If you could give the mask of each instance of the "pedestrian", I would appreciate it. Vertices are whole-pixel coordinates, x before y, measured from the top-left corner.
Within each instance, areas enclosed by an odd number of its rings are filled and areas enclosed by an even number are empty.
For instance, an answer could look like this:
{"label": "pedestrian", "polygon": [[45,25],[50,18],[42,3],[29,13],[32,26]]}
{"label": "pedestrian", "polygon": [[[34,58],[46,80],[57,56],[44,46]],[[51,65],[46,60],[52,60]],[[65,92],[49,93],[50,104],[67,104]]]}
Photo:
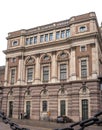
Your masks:
{"label": "pedestrian", "polygon": [[21,112],[20,116],[20,119],[23,119],[23,114]]}

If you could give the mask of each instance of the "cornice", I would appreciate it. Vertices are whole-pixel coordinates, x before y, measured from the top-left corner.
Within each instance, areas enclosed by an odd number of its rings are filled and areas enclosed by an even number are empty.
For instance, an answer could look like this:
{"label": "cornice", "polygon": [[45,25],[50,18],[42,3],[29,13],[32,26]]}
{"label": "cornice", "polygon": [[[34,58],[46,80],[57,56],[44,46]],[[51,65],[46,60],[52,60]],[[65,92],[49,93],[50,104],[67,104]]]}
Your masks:
{"label": "cornice", "polygon": [[59,21],[57,22],[53,22],[53,23],[40,26],[34,28],[26,29],[19,30],[14,32],[10,32],[8,35],[7,40],[18,37],[23,36],[27,36],[36,34],[49,31],[54,30],[65,27],[69,27],[73,24],[75,24],[88,21],[92,20],[96,20],[97,23],[97,21],[96,16],[94,12],[89,12],[91,13],[81,14],[83,15],[74,16],[66,20]]}
{"label": "cornice", "polygon": [[88,38],[95,37],[95,38],[99,38],[98,35],[98,33],[96,32],[92,33],[90,33],[76,36],[68,37],[70,38],[63,39],[56,41],[54,41],[47,43],[38,44],[29,46],[19,47],[13,48],[13,47],[9,49],[2,51],[6,54],[17,52],[25,52],[29,51],[33,50],[31,51],[41,50],[43,48],[44,49],[45,48],[49,48],[49,47],[53,48],[54,47],[58,47],[59,46],[60,47],[62,45],[66,45],[67,44],[72,45],[69,47],[73,47],[75,46],[70,44],[73,43],[79,40],[83,40],[84,38],[84,40]]}

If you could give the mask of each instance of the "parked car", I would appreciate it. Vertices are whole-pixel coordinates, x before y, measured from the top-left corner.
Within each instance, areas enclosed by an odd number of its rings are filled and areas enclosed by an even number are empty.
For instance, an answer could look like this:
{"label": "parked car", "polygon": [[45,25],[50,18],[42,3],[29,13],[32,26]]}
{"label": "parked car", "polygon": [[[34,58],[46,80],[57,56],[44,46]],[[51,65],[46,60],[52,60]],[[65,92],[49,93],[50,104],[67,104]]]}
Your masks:
{"label": "parked car", "polygon": [[65,123],[72,122],[72,119],[68,118],[70,117],[64,116],[58,116],[57,119],[57,123]]}

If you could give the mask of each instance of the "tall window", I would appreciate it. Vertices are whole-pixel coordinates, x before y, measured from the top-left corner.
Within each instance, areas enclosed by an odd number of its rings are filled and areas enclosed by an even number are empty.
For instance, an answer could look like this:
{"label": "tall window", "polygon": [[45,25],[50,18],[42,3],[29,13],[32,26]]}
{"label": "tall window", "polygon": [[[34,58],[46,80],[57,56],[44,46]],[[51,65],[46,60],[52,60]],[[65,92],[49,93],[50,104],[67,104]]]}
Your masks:
{"label": "tall window", "polygon": [[11,84],[14,84],[15,80],[15,69],[11,69]]}
{"label": "tall window", "polygon": [[48,81],[49,79],[49,67],[48,66],[44,66],[43,69],[43,81]]}
{"label": "tall window", "polygon": [[59,39],[60,37],[60,31],[56,32],[56,39]]}
{"label": "tall window", "polygon": [[45,42],[48,42],[48,34],[45,34]]}
{"label": "tall window", "polygon": [[38,43],[37,42],[37,36],[34,36],[34,44]]}
{"label": "tall window", "polygon": [[49,41],[52,41],[53,39],[53,33],[50,33],[49,36]]}
{"label": "tall window", "polygon": [[47,112],[47,101],[42,101],[42,110],[43,112]]}
{"label": "tall window", "polygon": [[87,77],[87,61],[85,60],[81,60],[81,76],[82,78]]}
{"label": "tall window", "polygon": [[28,38],[26,38],[26,44],[27,46],[30,42],[30,39]]}
{"label": "tall window", "polygon": [[82,120],[88,119],[88,100],[87,99],[83,99],[82,102]]}
{"label": "tall window", "polygon": [[27,71],[27,81],[32,81],[33,77],[33,68],[28,68]]}
{"label": "tall window", "polygon": [[33,42],[33,37],[30,37],[30,44],[34,43]]}
{"label": "tall window", "polygon": [[70,37],[70,29],[67,29],[66,32],[66,37]]}
{"label": "tall window", "polygon": [[61,31],[61,38],[65,38],[65,31],[63,31],[65,30]]}
{"label": "tall window", "polygon": [[66,72],[67,74],[66,64],[60,64],[60,80],[66,80]]}
{"label": "tall window", "polygon": [[40,37],[40,41],[41,43],[44,42],[44,35],[41,35]]}

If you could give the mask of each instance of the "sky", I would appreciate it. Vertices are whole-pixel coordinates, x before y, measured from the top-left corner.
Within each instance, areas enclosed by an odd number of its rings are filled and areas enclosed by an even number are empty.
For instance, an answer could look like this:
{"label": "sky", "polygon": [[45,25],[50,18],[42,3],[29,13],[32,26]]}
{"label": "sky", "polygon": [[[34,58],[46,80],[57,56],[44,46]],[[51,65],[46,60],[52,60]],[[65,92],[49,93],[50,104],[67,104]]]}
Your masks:
{"label": "sky", "polygon": [[95,12],[98,20],[99,26],[101,26],[102,16],[102,9],[101,0],[0,0],[0,66],[6,65],[5,64],[5,55],[2,51],[7,49],[7,42],[6,37],[7,37],[9,32],[18,31],[16,30],[24,29],[28,29],[43,25],[49,24],[55,22],[57,22],[63,20],[69,19],[70,17],[79,15],[91,12]]}

